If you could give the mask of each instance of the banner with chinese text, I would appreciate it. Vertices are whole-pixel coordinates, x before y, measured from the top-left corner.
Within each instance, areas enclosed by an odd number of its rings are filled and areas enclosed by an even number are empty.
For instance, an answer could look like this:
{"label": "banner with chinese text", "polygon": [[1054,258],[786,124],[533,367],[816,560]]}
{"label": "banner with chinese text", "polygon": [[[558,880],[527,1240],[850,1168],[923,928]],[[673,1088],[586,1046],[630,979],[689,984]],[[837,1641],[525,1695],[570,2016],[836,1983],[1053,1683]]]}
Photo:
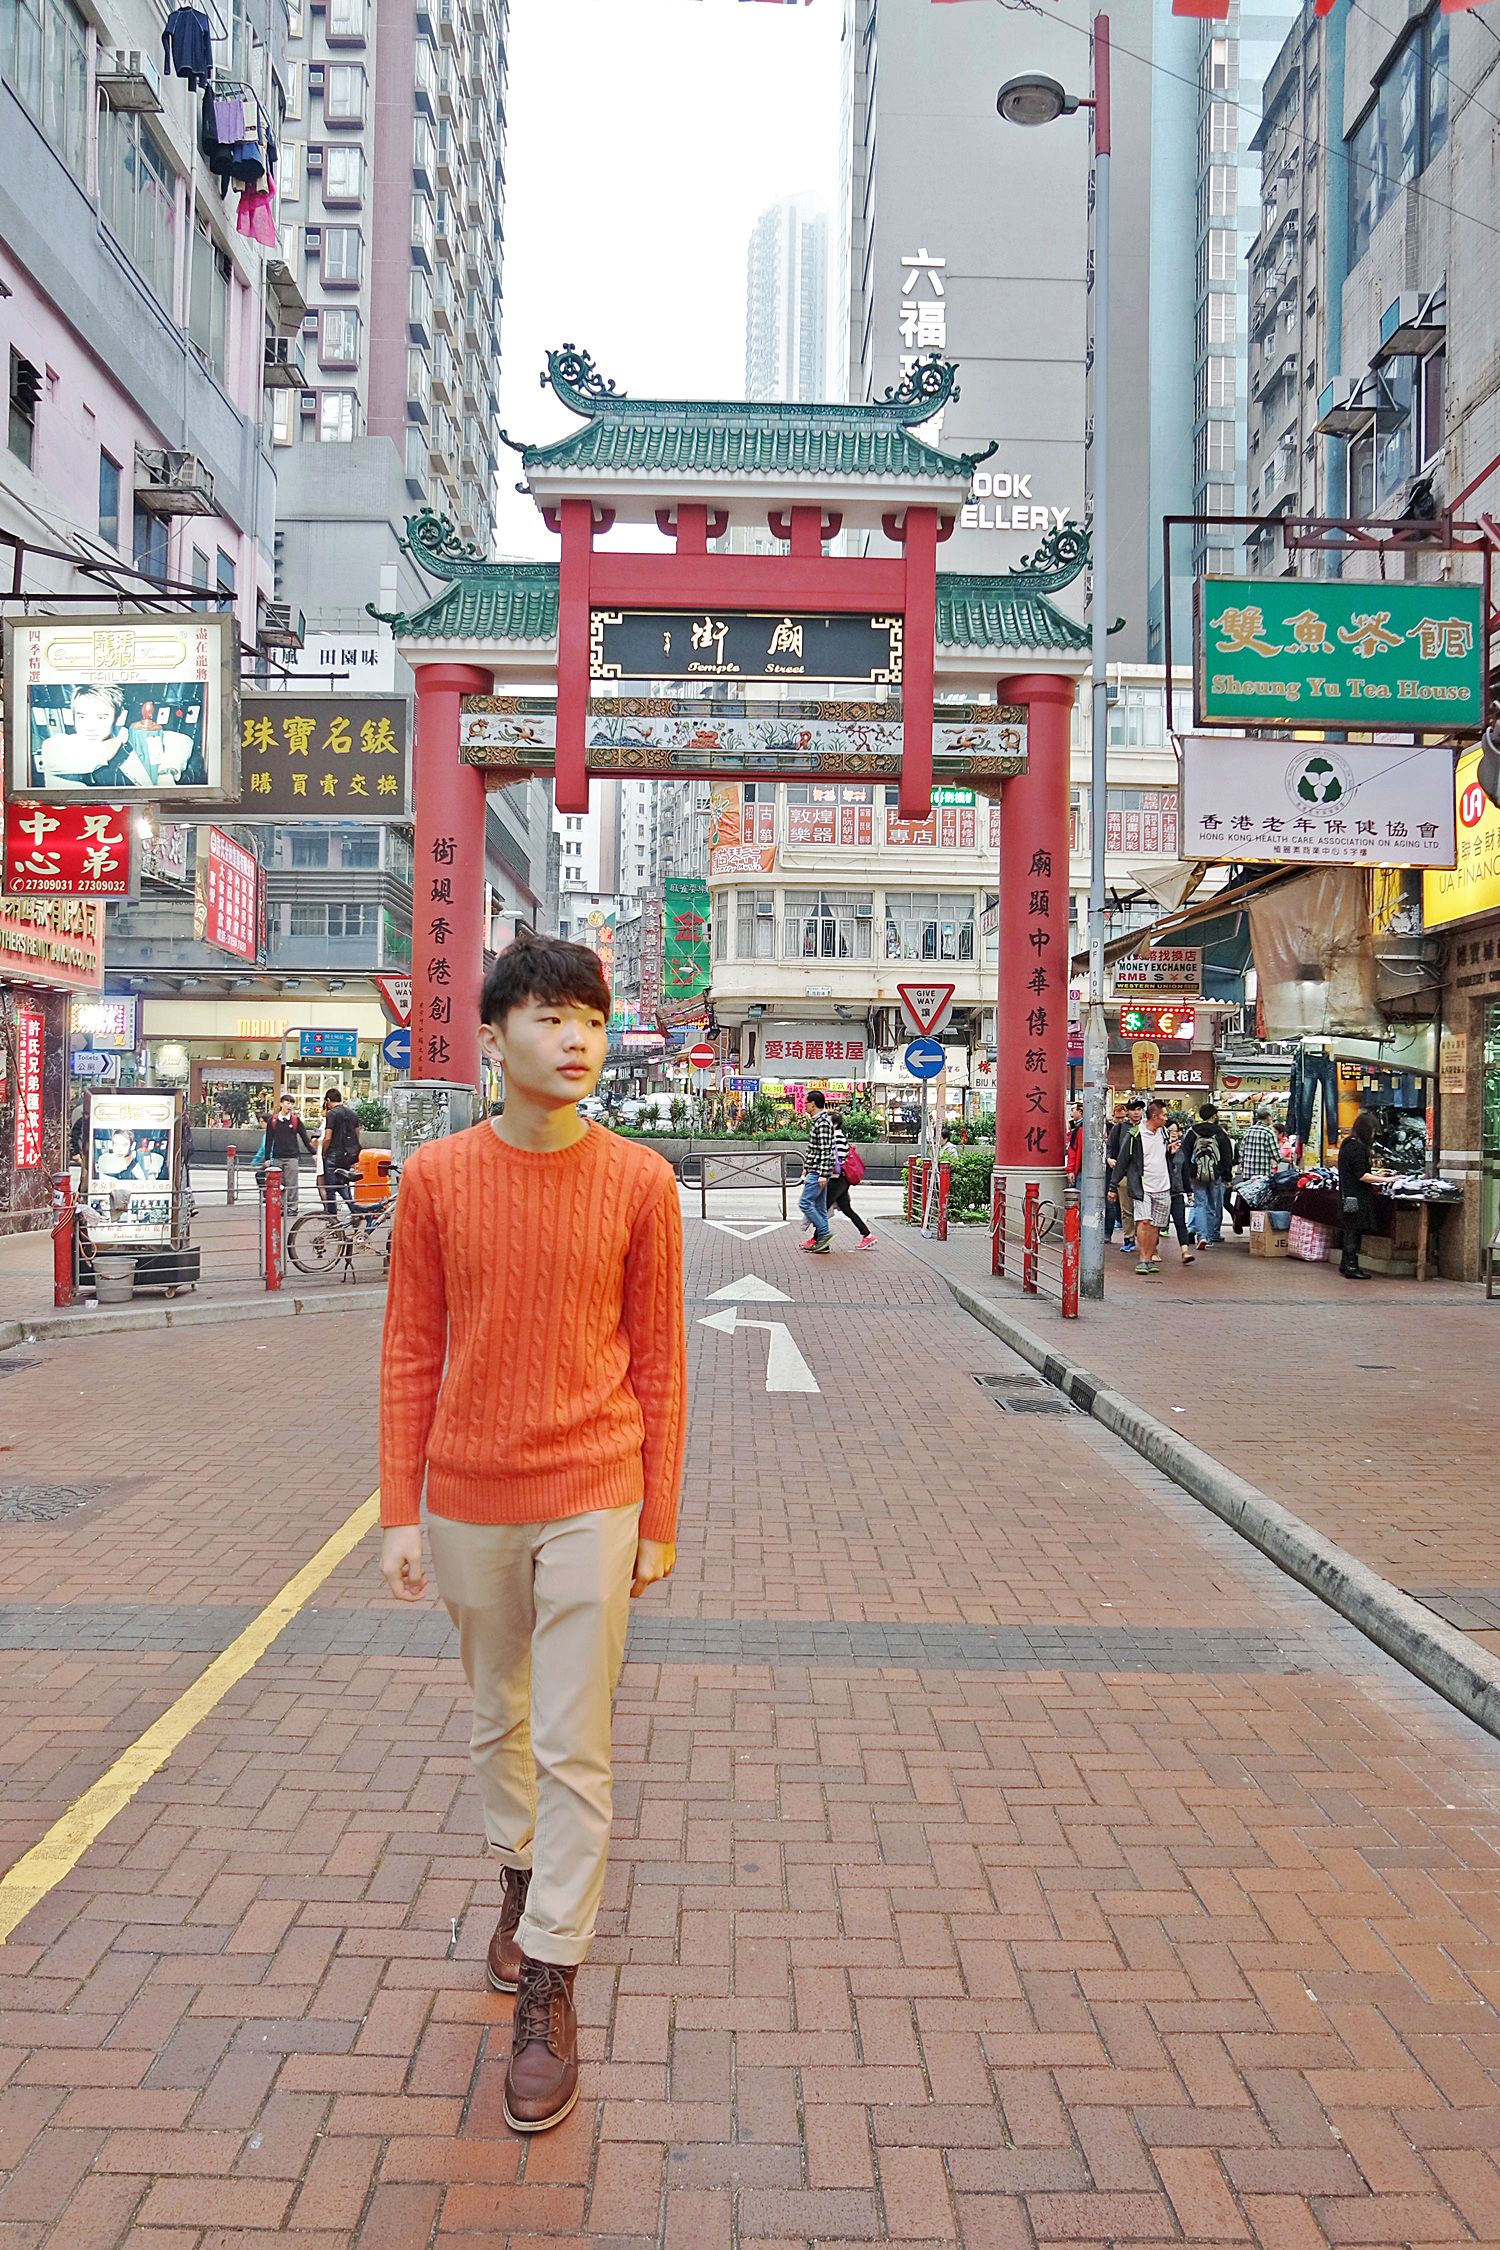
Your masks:
{"label": "banner with chinese text", "polygon": [[0,981],[79,990],[98,990],[104,982],[104,908],[101,903],[60,899],[0,896]]}
{"label": "banner with chinese text", "polygon": [[691,878],[667,878],[664,885],[664,944],[663,995],[668,1002],[680,1002],[707,993],[710,980],[709,934],[709,891],[705,881]]}
{"label": "banner with chinese text", "polygon": [[1199,725],[1255,724],[1422,730],[1481,729],[1485,722],[1481,586],[1208,577],[1195,588],[1195,709]]}
{"label": "banner with chinese text", "polygon": [[1366,744],[1191,735],[1182,738],[1181,852],[1187,859],[1451,868],[1456,858],[1452,748],[1396,743]]}
{"label": "banner with chinese text", "polygon": [[291,820],[301,818],[404,819],[410,809],[407,704],[402,697],[356,697],[300,692],[242,698],[242,795],[234,817]]}
{"label": "banner with chinese text", "polygon": [[246,961],[255,962],[260,949],[260,907],[263,878],[258,859],[215,827],[200,828],[198,840],[194,922],[194,939],[217,946]]}
{"label": "banner with chinese text", "polygon": [[7,895],[129,899],[135,895],[132,815],[128,806],[60,802],[53,804],[6,804],[4,811],[4,891]]}

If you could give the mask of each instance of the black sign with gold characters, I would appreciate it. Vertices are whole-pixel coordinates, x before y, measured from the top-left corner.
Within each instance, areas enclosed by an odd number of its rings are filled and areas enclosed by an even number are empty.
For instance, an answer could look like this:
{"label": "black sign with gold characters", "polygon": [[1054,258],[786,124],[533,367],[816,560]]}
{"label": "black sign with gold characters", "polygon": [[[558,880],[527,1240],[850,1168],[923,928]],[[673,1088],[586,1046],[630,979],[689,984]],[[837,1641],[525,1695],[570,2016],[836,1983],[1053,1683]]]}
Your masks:
{"label": "black sign with gold characters", "polygon": [[363,697],[289,693],[242,697],[241,800],[232,813],[235,819],[363,818],[400,820],[409,817],[408,704],[399,696]]}
{"label": "black sign with gold characters", "polygon": [[735,612],[612,611],[595,609],[590,616],[590,674],[592,679],[689,680],[745,679],[838,681],[900,685],[902,677],[903,618],[859,613],[803,614]]}

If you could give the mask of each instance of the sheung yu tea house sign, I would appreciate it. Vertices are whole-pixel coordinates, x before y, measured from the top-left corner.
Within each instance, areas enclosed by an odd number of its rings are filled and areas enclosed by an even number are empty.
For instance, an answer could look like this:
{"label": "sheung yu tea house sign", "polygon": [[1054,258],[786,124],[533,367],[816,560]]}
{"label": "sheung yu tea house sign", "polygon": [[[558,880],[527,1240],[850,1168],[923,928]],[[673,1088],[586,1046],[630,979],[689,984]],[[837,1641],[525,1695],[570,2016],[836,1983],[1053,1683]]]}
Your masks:
{"label": "sheung yu tea house sign", "polygon": [[1195,697],[1198,723],[1423,731],[1480,730],[1485,722],[1483,591],[1481,585],[1207,578],[1195,590]]}

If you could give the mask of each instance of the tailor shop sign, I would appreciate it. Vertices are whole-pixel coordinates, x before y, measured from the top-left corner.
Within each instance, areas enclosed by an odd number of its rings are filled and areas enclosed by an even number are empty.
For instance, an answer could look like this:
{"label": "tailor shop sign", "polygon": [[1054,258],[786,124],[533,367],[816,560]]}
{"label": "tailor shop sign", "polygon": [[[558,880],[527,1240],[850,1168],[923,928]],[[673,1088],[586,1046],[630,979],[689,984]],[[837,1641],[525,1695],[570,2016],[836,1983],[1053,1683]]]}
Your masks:
{"label": "tailor shop sign", "polygon": [[1195,708],[1199,725],[1273,725],[1433,731],[1484,727],[1482,589],[1478,586],[1208,578],[1195,587]]}

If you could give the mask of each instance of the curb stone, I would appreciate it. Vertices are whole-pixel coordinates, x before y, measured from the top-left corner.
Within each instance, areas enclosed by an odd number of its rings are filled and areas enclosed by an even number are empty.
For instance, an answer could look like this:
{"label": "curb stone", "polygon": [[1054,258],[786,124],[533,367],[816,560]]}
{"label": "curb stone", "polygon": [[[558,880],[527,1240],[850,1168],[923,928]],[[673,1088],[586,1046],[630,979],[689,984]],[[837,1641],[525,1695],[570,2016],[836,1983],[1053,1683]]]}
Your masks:
{"label": "curb stone", "polygon": [[1056,1352],[993,1301],[944,1273],[944,1284],[958,1304],[1070,1400],[1207,1508],[1477,1725],[1500,1738],[1500,1659],[1181,1435],[1153,1418],[1079,1365]]}
{"label": "curb stone", "polygon": [[386,1293],[383,1287],[354,1285],[338,1293],[307,1298],[285,1293],[266,1293],[248,1300],[124,1308],[105,1312],[64,1314],[29,1320],[0,1322],[0,1351],[25,1343],[86,1338],[148,1330],[222,1324],[230,1322],[383,1309]]}

